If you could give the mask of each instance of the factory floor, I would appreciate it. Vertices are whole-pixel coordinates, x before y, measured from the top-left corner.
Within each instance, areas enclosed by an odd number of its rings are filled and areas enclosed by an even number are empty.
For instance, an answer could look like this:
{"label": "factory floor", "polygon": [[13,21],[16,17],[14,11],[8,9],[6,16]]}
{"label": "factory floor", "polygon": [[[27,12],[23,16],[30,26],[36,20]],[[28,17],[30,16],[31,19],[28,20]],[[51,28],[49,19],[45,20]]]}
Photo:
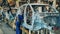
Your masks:
{"label": "factory floor", "polygon": [[0,34],[16,34],[16,32],[7,24],[3,22],[1,23],[0,24]]}
{"label": "factory floor", "polygon": [[[0,34],[16,34],[16,33],[9,25],[4,22],[0,22]],[[57,31],[56,29],[55,34],[60,34],[60,29],[58,30]],[[26,30],[26,32],[27,32],[27,31]]]}

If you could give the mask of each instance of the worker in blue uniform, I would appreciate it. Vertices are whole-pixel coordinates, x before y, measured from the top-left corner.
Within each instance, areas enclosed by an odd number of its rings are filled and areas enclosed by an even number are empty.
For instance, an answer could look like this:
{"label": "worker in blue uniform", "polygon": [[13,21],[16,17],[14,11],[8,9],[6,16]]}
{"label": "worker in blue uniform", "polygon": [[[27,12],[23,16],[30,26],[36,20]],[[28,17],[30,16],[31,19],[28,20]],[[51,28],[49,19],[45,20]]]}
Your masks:
{"label": "worker in blue uniform", "polygon": [[16,34],[22,34],[22,30],[20,28],[21,25],[23,20],[23,15],[18,15],[18,19],[16,21]]}

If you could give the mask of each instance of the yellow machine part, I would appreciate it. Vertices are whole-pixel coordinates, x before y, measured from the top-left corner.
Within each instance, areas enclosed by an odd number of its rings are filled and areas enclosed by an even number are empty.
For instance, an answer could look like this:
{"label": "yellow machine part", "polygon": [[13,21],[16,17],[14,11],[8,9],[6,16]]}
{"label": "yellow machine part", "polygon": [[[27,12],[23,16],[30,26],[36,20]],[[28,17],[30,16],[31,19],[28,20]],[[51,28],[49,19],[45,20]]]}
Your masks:
{"label": "yellow machine part", "polygon": [[8,2],[9,3],[13,1],[14,0],[7,0]]}
{"label": "yellow machine part", "polygon": [[15,4],[15,1],[13,0],[7,0],[7,1],[9,4],[11,6]]}

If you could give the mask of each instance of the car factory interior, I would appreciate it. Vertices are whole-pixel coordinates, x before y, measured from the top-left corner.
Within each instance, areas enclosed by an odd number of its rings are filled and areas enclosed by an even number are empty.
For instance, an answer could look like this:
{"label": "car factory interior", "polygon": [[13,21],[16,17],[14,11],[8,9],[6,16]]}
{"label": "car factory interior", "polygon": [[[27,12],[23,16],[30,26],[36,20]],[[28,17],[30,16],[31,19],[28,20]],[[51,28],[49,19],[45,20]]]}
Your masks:
{"label": "car factory interior", "polygon": [[60,0],[0,0],[0,34],[60,34]]}

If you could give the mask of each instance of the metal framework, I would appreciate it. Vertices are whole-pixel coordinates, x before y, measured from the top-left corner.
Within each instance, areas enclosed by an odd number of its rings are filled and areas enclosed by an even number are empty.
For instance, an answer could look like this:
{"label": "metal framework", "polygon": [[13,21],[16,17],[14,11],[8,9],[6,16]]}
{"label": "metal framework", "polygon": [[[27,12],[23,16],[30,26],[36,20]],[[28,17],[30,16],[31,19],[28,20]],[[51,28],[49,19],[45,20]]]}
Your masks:
{"label": "metal framework", "polygon": [[[43,15],[42,14],[43,17],[50,16],[59,16],[59,14],[57,10],[52,7],[51,8],[55,11],[53,12],[43,12],[39,13],[38,10],[36,13],[34,10],[32,6],[34,5],[35,6],[44,6],[42,5],[46,6],[44,5],[49,6],[48,4],[40,4],[36,3],[28,4],[30,3],[26,4],[25,4],[20,7],[19,7],[17,14],[17,15],[20,14],[21,14],[21,9],[19,9],[23,7],[24,6],[25,6],[24,13],[24,23],[22,25],[23,27],[29,29],[29,34],[31,34],[31,31],[38,31],[38,34],[39,34],[39,30],[43,28],[48,29],[50,32],[50,34],[51,34],[51,32],[53,26],[49,26],[48,24],[44,22],[42,18],[40,18],[42,13]],[[27,7],[28,6],[31,8],[32,12],[32,14],[31,25],[27,24],[27,18],[26,14],[27,10],[26,11]],[[20,12],[20,13],[19,14],[19,12]],[[36,21],[35,22],[35,20],[36,20]]]}

